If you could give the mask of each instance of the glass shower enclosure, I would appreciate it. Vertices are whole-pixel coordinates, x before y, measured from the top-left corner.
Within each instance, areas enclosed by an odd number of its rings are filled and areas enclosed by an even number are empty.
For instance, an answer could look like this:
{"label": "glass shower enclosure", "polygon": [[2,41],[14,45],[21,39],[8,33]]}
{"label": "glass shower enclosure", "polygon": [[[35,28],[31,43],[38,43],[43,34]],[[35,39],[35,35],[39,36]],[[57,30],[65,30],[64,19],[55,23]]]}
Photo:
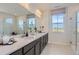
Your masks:
{"label": "glass shower enclosure", "polygon": [[76,13],[73,18],[74,18],[71,25],[72,25],[73,28],[71,30],[72,34],[71,32],[72,42],[72,44],[71,45],[75,55],[79,55],[79,11],[77,12]]}
{"label": "glass shower enclosure", "polygon": [[76,54],[79,54],[79,12],[77,12],[76,15]]}

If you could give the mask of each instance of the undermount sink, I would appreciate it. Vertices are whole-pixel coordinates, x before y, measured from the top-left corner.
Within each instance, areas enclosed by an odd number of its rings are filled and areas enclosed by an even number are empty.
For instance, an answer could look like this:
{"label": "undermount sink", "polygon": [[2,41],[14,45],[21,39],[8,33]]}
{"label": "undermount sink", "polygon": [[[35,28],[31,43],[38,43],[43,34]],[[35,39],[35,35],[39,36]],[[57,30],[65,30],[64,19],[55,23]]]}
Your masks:
{"label": "undermount sink", "polygon": [[5,44],[1,43],[3,44],[0,44],[1,45],[11,45],[15,43],[16,43],[16,41],[12,41],[10,42],[9,42]]}
{"label": "undermount sink", "polygon": [[10,45],[16,42],[14,38],[10,36],[4,35],[6,36],[3,36],[2,40],[1,38],[2,42],[0,42],[0,45]]}

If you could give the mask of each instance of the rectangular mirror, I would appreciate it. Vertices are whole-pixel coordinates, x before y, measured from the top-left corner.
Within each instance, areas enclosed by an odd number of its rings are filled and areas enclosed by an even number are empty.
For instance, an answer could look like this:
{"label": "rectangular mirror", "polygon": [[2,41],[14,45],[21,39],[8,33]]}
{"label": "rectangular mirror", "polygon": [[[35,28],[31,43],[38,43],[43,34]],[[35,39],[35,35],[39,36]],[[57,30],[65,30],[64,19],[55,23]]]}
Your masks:
{"label": "rectangular mirror", "polygon": [[23,34],[29,30],[29,26],[31,28],[33,24],[33,28],[35,28],[36,24],[35,20],[36,22],[35,17],[35,15],[29,11],[18,4],[16,3],[3,3],[1,4],[0,5],[0,35],[12,35]]}

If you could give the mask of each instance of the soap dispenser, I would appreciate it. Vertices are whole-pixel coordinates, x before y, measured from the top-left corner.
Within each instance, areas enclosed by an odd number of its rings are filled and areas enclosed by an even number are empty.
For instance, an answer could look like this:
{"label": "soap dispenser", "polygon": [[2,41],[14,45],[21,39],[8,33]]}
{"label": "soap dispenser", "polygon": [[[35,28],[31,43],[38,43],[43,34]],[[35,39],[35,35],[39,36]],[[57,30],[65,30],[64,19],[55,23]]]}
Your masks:
{"label": "soap dispenser", "polygon": [[26,32],[26,36],[28,36],[28,32]]}

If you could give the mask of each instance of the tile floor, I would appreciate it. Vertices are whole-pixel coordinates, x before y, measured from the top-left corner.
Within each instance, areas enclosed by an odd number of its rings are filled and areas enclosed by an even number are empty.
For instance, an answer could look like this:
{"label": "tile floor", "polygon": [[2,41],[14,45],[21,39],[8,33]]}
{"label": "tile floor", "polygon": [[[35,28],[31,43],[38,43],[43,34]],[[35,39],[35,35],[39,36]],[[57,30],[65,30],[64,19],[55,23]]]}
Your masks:
{"label": "tile floor", "polygon": [[67,45],[63,45],[51,44],[48,43],[47,45],[42,52],[41,55],[73,55],[74,54],[71,48],[71,46]]}

